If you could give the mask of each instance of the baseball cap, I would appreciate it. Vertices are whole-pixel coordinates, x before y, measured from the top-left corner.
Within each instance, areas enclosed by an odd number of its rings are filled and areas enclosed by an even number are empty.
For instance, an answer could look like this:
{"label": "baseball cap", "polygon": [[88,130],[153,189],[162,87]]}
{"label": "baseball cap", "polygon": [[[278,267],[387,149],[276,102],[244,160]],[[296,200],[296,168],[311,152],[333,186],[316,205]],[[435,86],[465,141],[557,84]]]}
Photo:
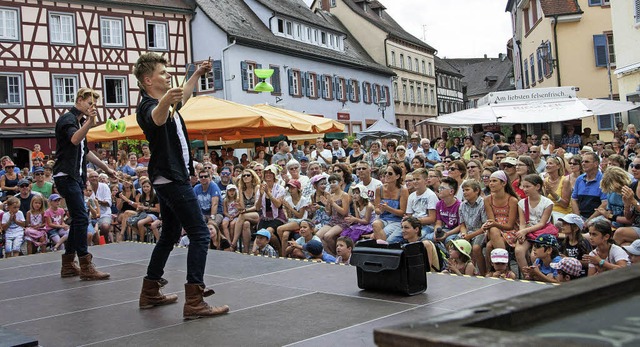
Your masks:
{"label": "baseball cap", "polygon": [[316,256],[322,254],[323,250],[323,246],[321,242],[317,240],[311,240],[305,244],[304,249],[311,254]]}
{"label": "baseball cap", "polygon": [[314,185],[318,182],[323,179],[327,179],[325,178],[327,177],[321,174],[319,174],[314,176],[313,176],[310,181],[312,185]]}
{"label": "baseball cap", "polygon": [[301,185],[299,181],[295,179],[292,179],[288,181],[286,185],[294,187],[298,189],[301,189]]}
{"label": "baseball cap", "polygon": [[497,154],[505,154],[505,156],[508,152],[505,150],[500,150],[495,153]]}
{"label": "baseball cap", "polygon": [[568,214],[558,219],[559,221],[563,221],[569,224],[573,224],[578,226],[581,231],[584,227],[584,222],[581,216],[579,216],[575,214]]}
{"label": "baseball cap", "polygon": [[44,172],[44,168],[42,167],[37,167],[34,169],[34,173],[42,173]]}
{"label": "baseball cap", "polygon": [[509,164],[515,166],[517,165],[518,161],[516,158],[511,157],[507,157],[503,159],[502,159],[500,163],[500,165],[505,164]]}
{"label": "baseball cap", "polygon": [[58,194],[54,193],[49,196],[49,200],[52,201],[60,200],[62,197]]}
{"label": "baseball cap", "polygon": [[268,239],[266,240],[270,240],[271,237],[271,233],[266,229],[260,229],[254,234],[257,236],[262,236],[266,238]]}
{"label": "baseball cap", "polygon": [[571,257],[564,257],[558,262],[550,264],[550,267],[562,271],[566,274],[576,277],[581,275],[582,269],[582,265],[578,259]]}
{"label": "baseball cap", "polygon": [[23,179],[25,178],[21,179],[20,179],[18,183],[18,186],[21,186],[27,184],[25,185],[29,185],[32,183],[27,179]]}
{"label": "baseball cap", "polygon": [[461,156],[459,152],[453,152],[449,155],[453,158],[456,159],[456,160],[460,158]]}
{"label": "baseball cap", "polygon": [[507,264],[509,261],[509,255],[507,250],[502,248],[496,248],[491,251],[490,259],[491,258],[492,263],[503,263]]}
{"label": "baseball cap", "polygon": [[307,156],[303,156],[299,158],[301,163],[303,161],[309,162],[309,158]]}
{"label": "baseball cap", "polygon": [[628,253],[632,255],[639,256],[640,254],[640,239],[637,239],[630,244],[631,245],[626,246],[622,246]]}
{"label": "baseball cap", "polygon": [[492,132],[488,132],[486,133],[485,133],[484,137],[489,137],[493,138],[494,134]]}
{"label": "baseball cap", "polygon": [[226,191],[232,190],[232,189],[237,191],[238,190],[237,186],[233,184],[229,184],[228,186],[227,184]]}
{"label": "baseball cap", "polygon": [[549,247],[559,248],[559,244],[556,237],[550,234],[542,234],[535,239],[530,241],[531,242],[545,246],[551,246]]}

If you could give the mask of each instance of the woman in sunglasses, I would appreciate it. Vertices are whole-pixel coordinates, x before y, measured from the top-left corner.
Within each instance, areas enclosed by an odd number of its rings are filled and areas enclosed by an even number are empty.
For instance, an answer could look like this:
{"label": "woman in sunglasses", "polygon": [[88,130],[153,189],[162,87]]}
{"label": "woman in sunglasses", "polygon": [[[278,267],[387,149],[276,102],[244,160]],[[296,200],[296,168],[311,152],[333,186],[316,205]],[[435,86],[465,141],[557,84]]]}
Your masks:
{"label": "woman in sunglasses", "polygon": [[541,139],[540,150],[540,154],[545,158],[546,158],[553,153],[554,153],[554,145],[550,142],[550,138],[547,134],[543,135]]}
{"label": "woman in sunglasses", "polygon": [[569,159],[568,163],[569,167],[569,172],[570,184],[573,188],[578,177],[584,173],[581,163],[582,159],[583,158],[579,155],[574,155]]}
{"label": "woman in sunglasses", "polygon": [[397,146],[398,148],[397,142],[395,139],[391,139],[387,141],[386,147],[387,151],[386,152],[387,161],[392,160],[390,159],[395,158],[397,151],[396,152]]}
{"label": "woman in sunglasses", "polygon": [[384,171],[383,185],[377,191],[375,195],[374,202],[375,211],[378,218],[373,223],[373,237],[376,239],[386,240],[390,243],[398,242],[402,241],[402,231],[401,222],[406,210],[409,193],[407,189],[403,187],[402,174],[402,169],[397,165],[388,165]]}
{"label": "woman in sunglasses", "polygon": [[463,159],[468,160],[472,159],[471,158],[471,153],[473,150],[477,150],[477,149],[473,143],[473,138],[470,136],[466,136],[464,139],[464,146],[462,147],[460,152]]}
{"label": "woman in sunglasses", "polygon": [[547,198],[554,202],[552,213],[554,221],[558,221],[559,219],[572,212],[570,203],[571,199],[572,186],[569,177],[565,175],[564,164],[561,158],[557,156],[550,156],[546,161],[546,165],[544,177],[544,189]]}
{"label": "woman in sunglasses", "polygon": [[232,240],[232,249],[236,249],[240,236],[242,236],[243,251],[247,254],[250,250],[250,241],[251,239],[250,226],[258,223],[260,218],[255,205],[256,201],[260,198],[259,192],[261,180],[255,171],[249,169],[245,169],[240,176],[238,183],[238,193],[240,196],[241,207],[239,216],[230,236]]}
{"label": "woman in sunglasses", "polygon": [[448,172],[448,176],[456,180],[458,184],[458,188],[456,192],[455,191],[455,196],[459,201],[463,201],[463,196],[462,183],[464,179],[467,174],[467,167],[464,162],[465,161],[459,160],[454,160],[449,166]]}
{"label": "woman in sunglasses", "polygon": [[0,178],[0,191],[5,192],[3,196],[12,196],[16,195],[19,191],[18,183],[21,178],[19,174],[15,172],[15,164],[11,160],[7,160],[4,165],[4,169],[5,173]]}

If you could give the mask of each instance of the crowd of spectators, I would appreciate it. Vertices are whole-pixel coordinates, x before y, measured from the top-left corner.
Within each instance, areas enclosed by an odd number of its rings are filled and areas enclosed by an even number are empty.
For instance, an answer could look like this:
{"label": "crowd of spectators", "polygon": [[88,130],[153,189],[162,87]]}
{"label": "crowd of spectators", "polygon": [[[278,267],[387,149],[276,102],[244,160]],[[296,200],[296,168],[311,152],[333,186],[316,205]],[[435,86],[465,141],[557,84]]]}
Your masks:
{"label": "crowd of spectators", "polygon": [[[628,266],[640,257],[640,156],[639,135],[630,123],[626,131],[619,127],[612,142],[604,143],[586,129],[579,135],[568,125],[555,147],[549,134],[529,135],[515,127],[511,143],[501,133],[476,132],[471,136],[449,138],[446,132],[433,141],[413,134],[407,142],[385,137],[365,145],[359,141],[317,139],[314,144],[281,141],[271,149],[257,143],[253,159],[246,154],[236,158],[233,147],[197,154],[194,163],[196,175],[191,182],[212,237],[210,248],[271,256],[317,259],[348,264],[355,241],[374,238],[378,243],[423,242],[431,271],[505,278],[523,278],[551,282],[561,282]],[[146,169],[150,156],[149,147],[142,143],[139,154],[123,149],[112,155],[100,148],[97,156],[121,174],[113,179],[89,165],[85,199],[90,218],[88,241],[90,245],[128,240],[154,242],[162,231],[162,214]],[[62,249],[69,225],[64,202],[53,186],[52,164],[36,146],[33,151],[31,168],[18,169],[9,156],[2,157],[0,176],[3,256],[8,257]],[[180,239],[180,245],[189,245],[187,236]]]}

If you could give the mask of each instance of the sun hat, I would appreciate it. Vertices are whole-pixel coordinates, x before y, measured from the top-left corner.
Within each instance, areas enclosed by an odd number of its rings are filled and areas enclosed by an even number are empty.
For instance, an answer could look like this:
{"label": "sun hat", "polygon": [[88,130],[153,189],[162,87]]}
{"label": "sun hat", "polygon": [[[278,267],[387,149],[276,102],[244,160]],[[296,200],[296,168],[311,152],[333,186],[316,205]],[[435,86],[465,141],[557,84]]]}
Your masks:
{"label": "sun hat", "polygon": [[297,188],[299,191],[301,188],[301,184],[298,180],[294,179],[290,179],[287,183],[286,186],[291,186]]}
{"label": "sun hat", "polygon": [[509,261],[509,254],[507,250],[502,248],[496,248],[491,251],[490,258],[492,263],[503,263],[507,264]]}
{"label": "sun hat", "polygon": [[362,184],[358,184],[350,189],[353,189],[351,190],[358,189],[359,191],[359,195],[364,199],[369,200],[369,196],[368,193],[369,189],[365,186]]}
{"label": "sun hat", "polygon": [[636,240],[631,243],[631,244],[626,246],[622,246],[622,248],[626,250],[629,254],[637,256],[640,255],[640,239],[636,239]]}
{"label": "sun hat", "polygon": [[571,257],[564,257],[558,262],[550,264],[551,267],[562,271],[566,274],[576,277],[580,276],[582,269],[582,265],[578,259]]}
{"label": "sun hat", "polygon": [[454,247],[461,253],[470,259],[470,255],[472,247],[470,243],[467,240],[463,239],[457,239],[449,242],[451,243],[449,244],[453,244]]}
{"label": "sun hat", "polygon": [[577,225],[581,231],[584,227],[584,222],[582,217],[575,214],[571,213],[557,219],[560,221],[563,221],[569,224]]}

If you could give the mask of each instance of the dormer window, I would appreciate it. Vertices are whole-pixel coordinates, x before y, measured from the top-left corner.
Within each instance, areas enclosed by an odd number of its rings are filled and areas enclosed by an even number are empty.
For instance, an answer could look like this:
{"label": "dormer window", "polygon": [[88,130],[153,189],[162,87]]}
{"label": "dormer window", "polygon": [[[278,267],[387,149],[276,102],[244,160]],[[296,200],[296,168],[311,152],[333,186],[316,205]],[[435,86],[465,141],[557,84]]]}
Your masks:
{"label": "dormer window", "polygon": [[344,42],[345,36],[339,33],[336,33],[332,31],[315,28],[307,24],[300,23],[295,21],[281,18],[274,18],[271,30],[274,35],[318,46],[327,48],[338,51],[344,51]]}

